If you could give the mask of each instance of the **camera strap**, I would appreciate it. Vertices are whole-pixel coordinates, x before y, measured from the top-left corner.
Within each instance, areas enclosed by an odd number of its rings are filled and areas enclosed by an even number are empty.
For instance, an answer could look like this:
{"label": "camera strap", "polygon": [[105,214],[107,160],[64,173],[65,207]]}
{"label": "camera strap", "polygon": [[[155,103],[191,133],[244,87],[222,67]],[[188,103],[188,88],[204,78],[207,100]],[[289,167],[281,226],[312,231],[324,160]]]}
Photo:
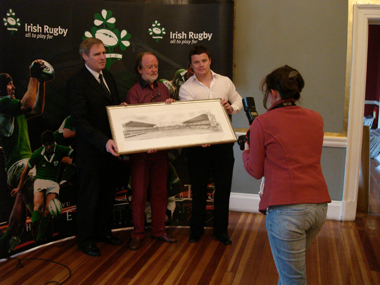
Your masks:
{"label": "camera strap", "polygon": [[268,110],[269,111],[279,108],[284,107],[292,106],[296,106],[295,101],[294,99],[286,99],[288,100],[283,100],[279,102],[279,103]]}

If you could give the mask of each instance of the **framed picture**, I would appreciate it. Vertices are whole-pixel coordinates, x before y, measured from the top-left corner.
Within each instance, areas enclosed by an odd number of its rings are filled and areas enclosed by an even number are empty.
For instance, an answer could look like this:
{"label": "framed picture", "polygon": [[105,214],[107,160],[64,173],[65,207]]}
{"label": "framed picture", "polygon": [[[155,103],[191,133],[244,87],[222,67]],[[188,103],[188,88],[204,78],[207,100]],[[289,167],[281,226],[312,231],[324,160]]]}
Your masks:
{"label": "framed picture", "polygon": [[176,101],[171,104],[159,103],[142,104],[123,106],[108,106],[107,109],[112,135],[118,149],[119,154],[124,154],[144,152],[153,149],[158,150],[198,146],[205,144],[216,144],[234,142],[237,140],[229,118],[224,108],[220,103],[220,99],[208,99],[210,100],[186,101]]}

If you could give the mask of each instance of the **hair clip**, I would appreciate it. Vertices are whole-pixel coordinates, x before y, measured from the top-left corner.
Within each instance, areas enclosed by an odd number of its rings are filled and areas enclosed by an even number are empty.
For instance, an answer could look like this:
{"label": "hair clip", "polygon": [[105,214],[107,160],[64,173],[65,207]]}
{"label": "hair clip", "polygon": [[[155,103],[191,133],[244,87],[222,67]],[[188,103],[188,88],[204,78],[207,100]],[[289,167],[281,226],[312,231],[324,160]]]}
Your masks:
{"label": "hair clip", "polygon": [[299,74],[298,71],[294,70],[293,70],[289,73],[288,78],[290,79],[298,75]]}

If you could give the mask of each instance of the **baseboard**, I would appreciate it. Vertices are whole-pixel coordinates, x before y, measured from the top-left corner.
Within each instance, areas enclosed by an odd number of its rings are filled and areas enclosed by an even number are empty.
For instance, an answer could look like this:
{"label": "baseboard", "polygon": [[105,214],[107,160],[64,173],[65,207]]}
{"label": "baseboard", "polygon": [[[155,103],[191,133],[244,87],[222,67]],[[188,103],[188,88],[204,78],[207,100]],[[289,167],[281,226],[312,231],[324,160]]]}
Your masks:
{"label": "baseboard", "polygon": [[[259,196],[257,194],[253,194],[239,193],[232,192],[230,198],[230,210],[232,211],[243,212],[258,213],[258,207],[260,200]],[[333,201],[328,204],[328,208],[327,217],[328,220],[337,220],[341,221],[346,219],[342,216],[342,201]]]}

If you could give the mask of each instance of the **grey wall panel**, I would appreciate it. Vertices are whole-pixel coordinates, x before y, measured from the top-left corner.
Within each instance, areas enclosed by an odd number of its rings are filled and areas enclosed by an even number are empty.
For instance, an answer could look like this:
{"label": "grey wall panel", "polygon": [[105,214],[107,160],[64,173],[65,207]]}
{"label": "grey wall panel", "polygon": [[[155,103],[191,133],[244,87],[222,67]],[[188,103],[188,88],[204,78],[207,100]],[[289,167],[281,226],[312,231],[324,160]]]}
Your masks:
{"label": "grey wall panel", "polygon": [[[323,116],[325,123],[325,132],[334,132],[341,133],[343,129],[347,41],[348,1],[283,0],[285,1],[268,0],[264,1],[240,0],[235,2],[236,16],[235,39],[235,58],[234,81],[238,91],[242,97],[254,96],[260,114],[266,110],[262,107],[262,95],[259,90],[259,86],[262,79],[275,68],[287,64],[299,70],[305,79],[305,87],[301,95],[301,106],[318,111]],[[243,113],[234,117],[233,125],[237,128],[247,128],[247,121]]]}
{"label": "grey wall panel", "polygon": [[[345,163],[346,149],[344,148],[323,147],[321,162],[322,169],[329,191],[331,199],[335,201],[342,201],[344,178]],[[261,180],[256,180],[245,171],[242,159],[242,152],[237,144],[235,144],[234,149],[235,159],[235,163],[232,187],[232,192],[251,194],[258,194]],[[314,175],[311,172],[310,175]]]}

